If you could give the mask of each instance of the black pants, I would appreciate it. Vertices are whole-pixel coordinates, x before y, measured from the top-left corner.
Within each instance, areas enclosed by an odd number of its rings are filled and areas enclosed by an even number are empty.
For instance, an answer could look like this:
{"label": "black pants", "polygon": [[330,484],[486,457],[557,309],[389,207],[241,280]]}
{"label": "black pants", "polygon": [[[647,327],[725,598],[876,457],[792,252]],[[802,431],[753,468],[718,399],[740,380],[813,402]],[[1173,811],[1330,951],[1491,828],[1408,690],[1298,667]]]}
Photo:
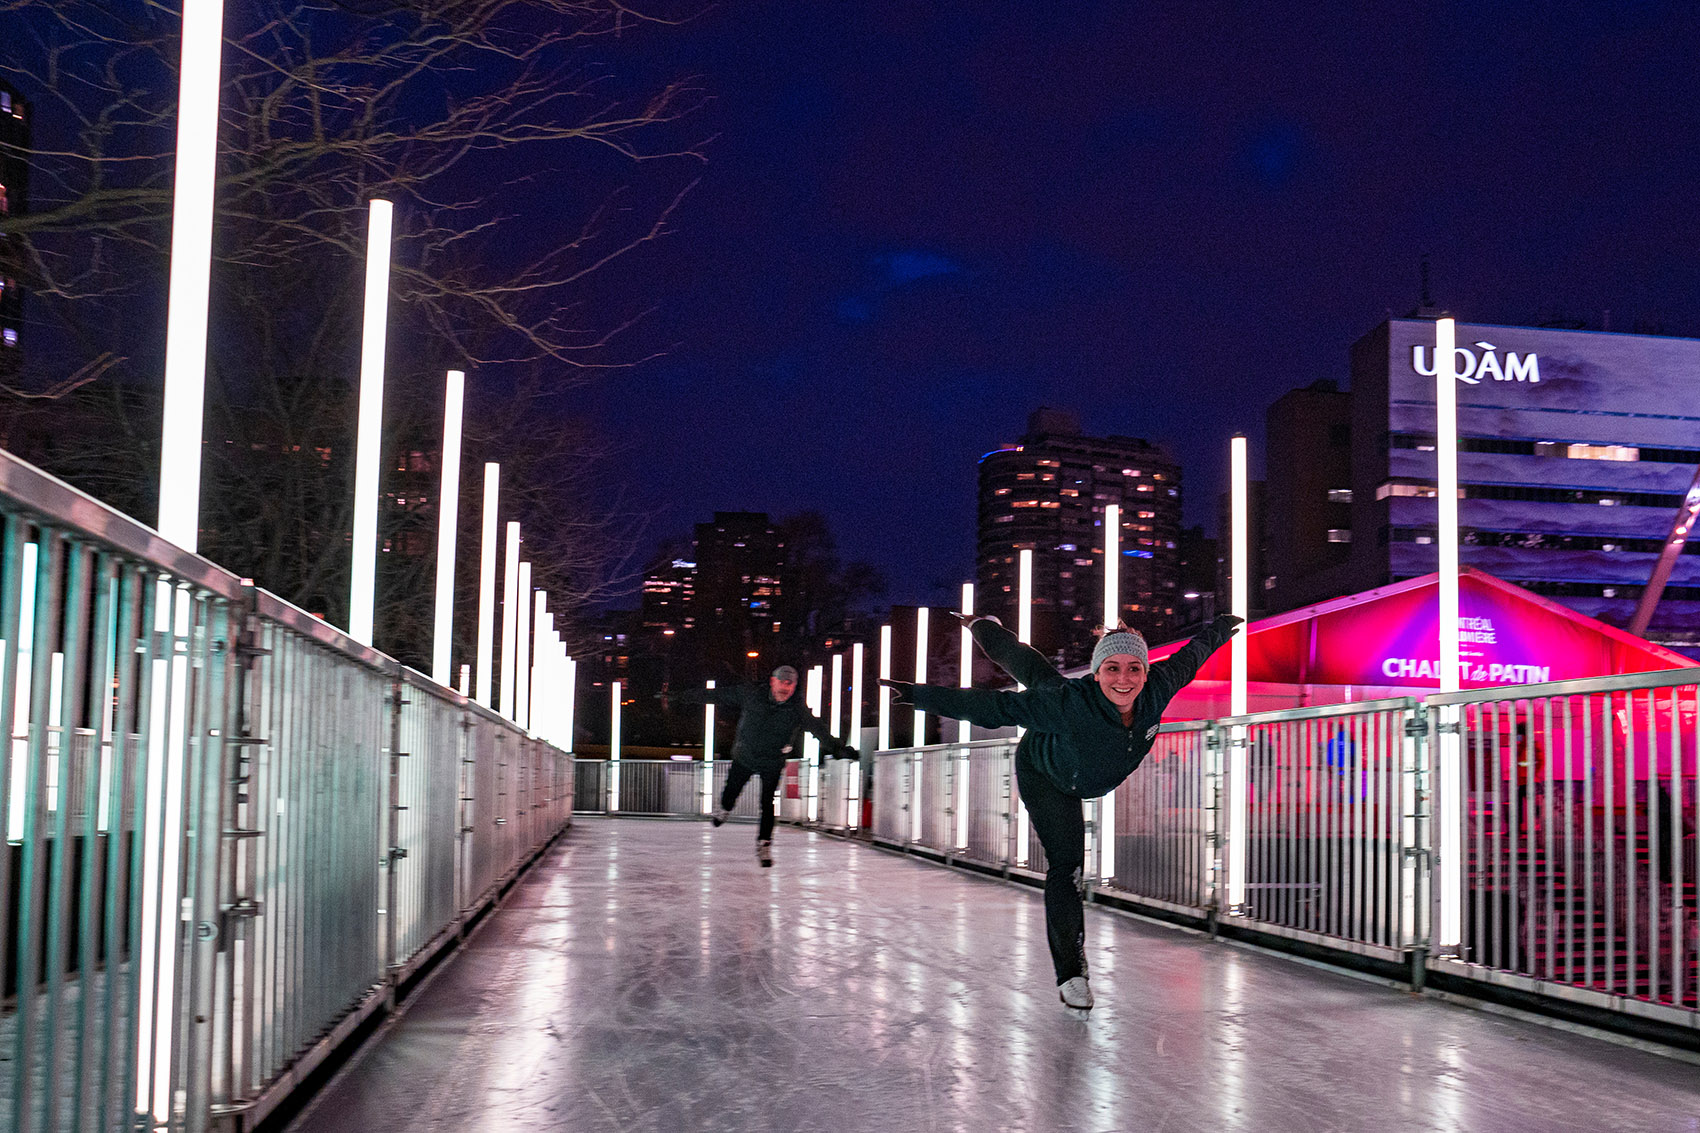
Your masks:
{"label": "black pants", "polygon": [[1085,838],[1082,800],[1062,793],[1047,776],[1029,764],[1018,751],[1016,763],[1017,780],[1022,800],[1046,854],[1047,866],[1044,891],[1048,942],[1058,984],[1086,973],[1083,905],[1080,884],[1085,854]]}
{"label": "black pants", "polygon": [[[1015,764],[1020,795],[1044,849],[1047,861],[1045,892],[1047,937],[1058,984],[1085,974],[1083,902],[1079,885],[1086,855],[1082,799],[1064,794],[1044,773],[1030,765],[1019,747]],[[986,655],[1020,683],[1031,688],[1061,683],[1064,679],[1047,658],[1001,626],[988,621],[976,622],[972,634]]]}
{"label": "black pants", "polygon": [[[782,780],[783,768],[776,770],[759,772],[761,782],[759,808],[758,841],[770,841],[775,821],[774,799]],[[739,796],[747,782],[758,773],[754,768],[734,760],[731,765],[721,798],[721,807],[729,812],[733,809]]]}

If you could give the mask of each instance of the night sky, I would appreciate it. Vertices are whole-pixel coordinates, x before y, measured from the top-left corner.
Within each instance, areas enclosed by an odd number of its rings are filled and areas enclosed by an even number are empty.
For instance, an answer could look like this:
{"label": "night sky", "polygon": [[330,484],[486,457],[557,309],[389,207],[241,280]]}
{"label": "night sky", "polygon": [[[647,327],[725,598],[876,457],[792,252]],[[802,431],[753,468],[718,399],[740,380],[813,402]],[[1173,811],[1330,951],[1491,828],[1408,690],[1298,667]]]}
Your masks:
{"label": "night sky", "polygon": [[684,28],[631,36],[621,66],[698,75],[715,100],[697,123],[716,140],[670,235],[621,266],[607,287],[654,308],[633,343],[666,355],[586,393],[591,413],[624,445],[613,474],[653,510],[652,537],[685,536],[714,510],[823,511],[845,557],[871,561],[890,577],[889,601],[950,603],[973,569],[976,458],[1019,434],[1039,404],[1077,410],[1088,433],[1137,435],[1169,445],[1184,465],[1187,521],[1212,528],[1232,433],[1248,433],[1259,472],[1264,408],[1284,391],[1325,377],[1345,383],[1349,343],[1419,301],[1421,256],[1430,257],[1433,299],[1465,322],[1580,321],[1591,329],[1700,331],[1700,11],[1691,3],[1596,2],[1379,4],[858,2],[725,3]]}

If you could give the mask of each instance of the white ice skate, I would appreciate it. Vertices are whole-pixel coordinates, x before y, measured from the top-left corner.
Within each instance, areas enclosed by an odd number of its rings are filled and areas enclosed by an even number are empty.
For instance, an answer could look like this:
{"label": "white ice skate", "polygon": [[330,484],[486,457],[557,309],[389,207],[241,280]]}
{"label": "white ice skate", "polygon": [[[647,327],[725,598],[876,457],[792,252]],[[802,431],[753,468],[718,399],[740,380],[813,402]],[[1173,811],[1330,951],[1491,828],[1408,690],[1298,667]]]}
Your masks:
{"label": "white ice skate", "polygon": [[1076,976],[1058,985],[1059,999],[1068,1007],[1083,1010],[1090,1010],[1095,1003],[1087,978],[1083,976]]}
{"label": "white ice skate", "polygon": [[730,812],[722,806],[716,805],[711,812],[711,822],[714,827],[720,826],[727,820]]}
{"label": "white ice skate", "polygon": [[769,869],[773,864],[771,848],[771,841],[764,840],[757,842],[756,853],[761,866]]}

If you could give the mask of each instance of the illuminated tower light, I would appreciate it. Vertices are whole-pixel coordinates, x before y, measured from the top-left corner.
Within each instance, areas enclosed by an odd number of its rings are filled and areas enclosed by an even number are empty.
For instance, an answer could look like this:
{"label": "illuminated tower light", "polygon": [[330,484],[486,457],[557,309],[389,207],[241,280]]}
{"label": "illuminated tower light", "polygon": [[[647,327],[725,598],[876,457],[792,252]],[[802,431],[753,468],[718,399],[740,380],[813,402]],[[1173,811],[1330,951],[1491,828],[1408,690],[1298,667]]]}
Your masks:
{"label": "illuminated tower light", "polygon": [[432,677],[438,683],[447,686],[452,670],[451,657],[452,621],[459,496],[461,435],[464,398],[464,372],[451,370],[447,372],[439,502],[439,521],[435,599]]}
{"label": "illuminated tower light", "polygon": [[369,203],[369,225],[356,452],[355,494],[353,518],[350,617],[350,637],[368,646],[373,643],[378,503],[389,269],[393,208],[389,201],[374,200]]}
{"label": "illuminated tower light", "polygon": [[484,478],[476,664],[477,702],[486,707],[492,707],[492,680],[497,559],[499,464],[485,463]]}

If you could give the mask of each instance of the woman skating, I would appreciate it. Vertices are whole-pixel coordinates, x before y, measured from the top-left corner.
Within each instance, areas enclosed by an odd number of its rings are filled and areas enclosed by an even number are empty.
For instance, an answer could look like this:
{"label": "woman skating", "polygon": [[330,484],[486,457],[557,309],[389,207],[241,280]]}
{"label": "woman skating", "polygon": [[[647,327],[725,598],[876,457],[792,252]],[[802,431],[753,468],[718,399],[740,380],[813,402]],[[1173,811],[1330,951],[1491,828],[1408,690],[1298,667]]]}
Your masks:
{"label": "woman skating", "polygon": [[1101,634],[1087,676],[1066,679],[1046,658],[991,618],[965,619],[982,651],[1025,688],[1017,692],[952,688],[885,680],[903,700],[926,712],[968,721],[986,728],[1017,726],[1026,729],[1015,754],[1019,792],[1047,856],[1045,898],[1048,939],[1061,1000],[1070,1007],[1088,1009],[1093,1005],[1084,952],[1084,915],[1079,883],[1085,850],[1082,800],[1106,795],[1138,766],[1153,745],[1164,709],[1216,649],[1227,642],[1243,619],[1224,614],[1169,658],[1150,665],[1145,638],[1123,625]]}

